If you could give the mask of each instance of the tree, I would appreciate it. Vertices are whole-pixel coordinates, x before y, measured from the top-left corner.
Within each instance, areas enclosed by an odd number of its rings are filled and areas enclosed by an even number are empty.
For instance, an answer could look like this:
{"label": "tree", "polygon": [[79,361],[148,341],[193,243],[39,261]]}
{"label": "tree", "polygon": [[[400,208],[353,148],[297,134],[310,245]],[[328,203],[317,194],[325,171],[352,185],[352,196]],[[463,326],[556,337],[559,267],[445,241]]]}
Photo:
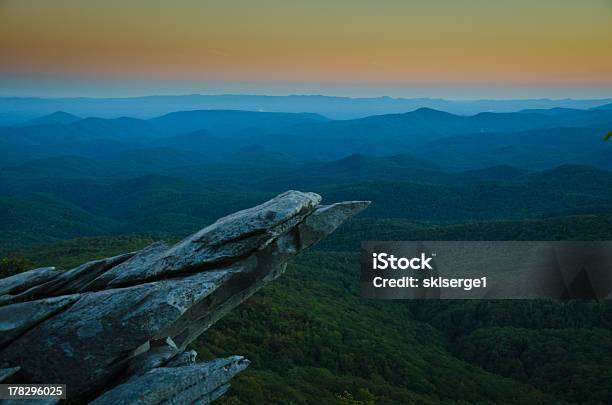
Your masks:
{"label": "tree", "polygon": [[34,264],[30,261],[22,257],[16,256],[3,257],[5,258],[0,259],[0,278],[8,277],[28,270],[33,268]]}

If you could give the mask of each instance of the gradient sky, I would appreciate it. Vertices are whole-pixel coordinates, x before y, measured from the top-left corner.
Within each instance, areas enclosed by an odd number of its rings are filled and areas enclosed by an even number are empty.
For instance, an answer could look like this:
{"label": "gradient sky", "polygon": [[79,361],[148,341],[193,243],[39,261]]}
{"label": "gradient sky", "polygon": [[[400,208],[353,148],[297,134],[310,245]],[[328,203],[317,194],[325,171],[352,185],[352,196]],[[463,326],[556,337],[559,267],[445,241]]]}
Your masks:
{"label": "gradient sky", "polygon": [[351,95],[432,96],[452,98],[565,97],[612,97],[612,0],[438,0],[420,1],[398,0],[336,0],[180,1],[160,0],[134,1],[0,0],[0,95],[83,96],[116,96],[182,93],[251,93],[270,94],[309,93]]}

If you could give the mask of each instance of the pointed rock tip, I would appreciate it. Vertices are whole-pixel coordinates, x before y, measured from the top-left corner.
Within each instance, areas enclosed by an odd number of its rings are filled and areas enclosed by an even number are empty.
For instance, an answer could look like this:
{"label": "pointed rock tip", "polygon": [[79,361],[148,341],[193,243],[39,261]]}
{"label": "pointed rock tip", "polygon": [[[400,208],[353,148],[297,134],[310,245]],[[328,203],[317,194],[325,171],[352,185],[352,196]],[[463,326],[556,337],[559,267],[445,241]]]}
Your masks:
{"label": "pointed rock tip", "polygon": [[303,249],[313,245],[332,232],[344,222],[353,216],[359,213],[369,206],[370,201],[346,201],[328,205],[320,206],[309,216],[305,220],[298,228],[300,235],[301,244],[300,248]]}

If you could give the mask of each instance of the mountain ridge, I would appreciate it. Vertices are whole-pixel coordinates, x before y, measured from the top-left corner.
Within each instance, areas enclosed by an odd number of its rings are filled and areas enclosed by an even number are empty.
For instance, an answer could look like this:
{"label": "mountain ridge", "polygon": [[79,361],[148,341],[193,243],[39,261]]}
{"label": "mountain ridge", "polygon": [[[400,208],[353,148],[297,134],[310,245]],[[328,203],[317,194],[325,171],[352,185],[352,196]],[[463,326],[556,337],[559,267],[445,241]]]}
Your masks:
{"label": "mountain ridge", "polygon": [[424,106],[461,114],[472,114],[482,111],[510,112],[528,108],[548,108],[555,107],[590,108],[612,102],[612,98],[575,100],[566,99],[450,100],[438,98],[346,97],[315,95],[296,95],[278,96],[230,94],[218,95],[193,94],[191,95],[166,95],[131,97],[99,98],[75,97],[52,98],[38,97],[0,97],[0,111],[7,111],[0,119],[0,123],[13,124],[60,110],[81,116],[101,116],[109,118],[125,115],[130,115],[141,118],[150,118],[178,110],[211,109],[233,109],[287,112],[299,112],[308,111],[318,113],[331,118],[340,119],[356,118],[388,112],[397,112],[413,110]]}

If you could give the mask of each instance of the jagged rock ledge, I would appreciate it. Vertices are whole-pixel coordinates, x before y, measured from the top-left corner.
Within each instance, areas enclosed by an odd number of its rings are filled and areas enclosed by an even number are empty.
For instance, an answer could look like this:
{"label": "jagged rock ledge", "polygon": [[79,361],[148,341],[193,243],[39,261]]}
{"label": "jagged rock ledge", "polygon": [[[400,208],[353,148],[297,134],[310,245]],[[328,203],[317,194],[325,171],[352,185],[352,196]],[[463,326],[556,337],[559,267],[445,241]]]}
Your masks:
{"label": "jagged rock ledge", "polygon": [[230,379],[248,366],[248,360],[238,356],[195,364],[195,352],[186,350],[186,346],[228,312],[284,271],[287,261],[323,238],[350,217],[366,208],[369,202],[355,201],[322,206],[318,194],[288,191],[258,206],[229,215],[172,246],[156,243],[142,250],[87,263],[65,272],[49,268],[36,269],[0,280],[0,381],[67,384],[68,402],[97,404],[210,403],[228,390]]}

